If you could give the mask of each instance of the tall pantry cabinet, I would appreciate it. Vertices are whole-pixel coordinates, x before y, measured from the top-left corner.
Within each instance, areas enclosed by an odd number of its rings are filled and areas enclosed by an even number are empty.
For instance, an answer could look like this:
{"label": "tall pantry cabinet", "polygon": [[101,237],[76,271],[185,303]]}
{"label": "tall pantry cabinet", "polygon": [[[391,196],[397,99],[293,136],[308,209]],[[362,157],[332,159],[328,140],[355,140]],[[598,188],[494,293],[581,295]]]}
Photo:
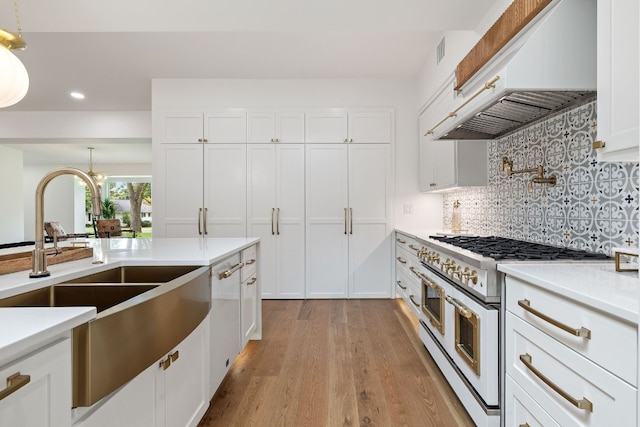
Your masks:
{"label": "tall pantry cabinet", "polygon": [[205,113],[165,113],[154,127],[154,182],[152,187],[154,203],[154,235],[158,237],[237,237],[246,235],[246,113],[242,111],[237,112],[224,110]]}
{"label": "tall pantry cabinet", "polygon": [[261,273],[262,298],[304,298],[305,268],[305,238],[304,175],[305,171],[304,144],[304,113],[291,112],[255,113],[249,112],[248,117],[249,141],[255,142],[247,145],[248,152],[247,185],[247,235],[260,238],[261,250]]}
{"label": "tall pantry cabinet", "polygon": [[391,297],[390,267],[391,249],[390,239],[391,225],[390,207],[391,197],[391,141],[393,134],[392,112],[388,111],[379,112],[346,114],[318,113],[307,116],[307,141],[326,142],[306,144],[306,256],[307,274],[306,297],[311,298],[360,298]]}
{"label": "tall pantry cabinet", "polygon": [[388,298],[392,296],[391,263],[391,212],[393,172],[394,113],[392,109],[328,109],[284,110],[264,109],[228,109],[205,112],[155,112],[153,131],[154,161],[153,167],[154,237],[259,237],[261,248],[260,279],[264,298]]}

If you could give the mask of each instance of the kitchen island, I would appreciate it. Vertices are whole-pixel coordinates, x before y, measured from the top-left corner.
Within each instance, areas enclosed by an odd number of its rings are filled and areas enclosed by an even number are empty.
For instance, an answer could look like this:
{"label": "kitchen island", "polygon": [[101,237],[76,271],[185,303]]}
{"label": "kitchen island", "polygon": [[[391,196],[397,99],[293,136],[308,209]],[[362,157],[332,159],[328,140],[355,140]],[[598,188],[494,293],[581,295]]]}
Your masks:
{"label": "kitchen island", "polygon": [[[90,407],[71,409],[71,334],[73,329],[96,318],[96,307],[49,307],[0,308],[0,374],[7,378],[7,393],[0,401],[0,419],[13,421],[19,425],[98,425],[106,419],[119,421],[120,425],[139,425],[152,419],[154,424],[196,425],[217,385],[209,384],[210,371],[221,369],[211,366],[211,353],[216,329],[233,329],[239,344],[242,332],[254,340],[261,337],[261,316],[259,298],[248,298],[249,306],[243,301],[241,292],[247,289],[255,295],[260,295],[256,269],[258,252],[258,238],[224,238],[98,239],[88,241],[94,250],[93,257],[50,266],[50,277],[30,279],[28,270],[0,276],[0,299],[7,298],[119,267],[140,266],[212,266],[213,283],[219,274],[244,271],[241,267],[246,263],[253,278],[239,286],[234,301],[237,318],[233,328],[227,328],[219,322],[212,326],[209,314],[193,332],[161,361],[159,366],[155,363],[131,381]],[[172,386],[181,386],[182,378],[201,378],[201,387],[193,393],[182,393],[174,402],[169,401]],[[252,315],[247,317],[253,320],[248,330],[235,330],[240,323],[241,306]],[[238,259],[249,254],[251,259],[230,266],[228,261]],[[225,369],[241,349],[238,343],[226,364]],[[43,359],[57,361],[42,372]],[[218,299],[214,284],[211,299],[213,307]],[[196,396],[198,401],[186,402]],[[23,375],[30,368],[31,375]]]}

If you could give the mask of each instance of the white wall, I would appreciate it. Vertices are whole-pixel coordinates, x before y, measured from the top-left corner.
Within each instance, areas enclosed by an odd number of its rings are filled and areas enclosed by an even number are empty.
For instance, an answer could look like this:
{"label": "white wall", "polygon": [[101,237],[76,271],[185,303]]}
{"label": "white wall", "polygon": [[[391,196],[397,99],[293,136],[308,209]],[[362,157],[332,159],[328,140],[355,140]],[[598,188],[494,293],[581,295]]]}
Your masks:
{"label": "white wall", "polygon": [[23,232],[24,224],[23,213],[24,209],[23,202],[23,152],[6,147],[0,146],[0,243],[12,243],[24,240]]}
{"label": "white wall", "polygon": [[[375,107],[394,108],[396,120],[395,169],[396,183],[396,199],[394,205],[394,218],[397,225],[413,228],[439,228],[442,224],[441,196],[421,194],[419,190],[418,122],[417,117],[418,104],[417,85],[414,79],[264,79],[159,79],[152,82],[152,108],[154,116],[162,110],[201,110],[232,107],[255,108],[284,108]],[[414,214],[404,214],[404,205],[412,206]]]}

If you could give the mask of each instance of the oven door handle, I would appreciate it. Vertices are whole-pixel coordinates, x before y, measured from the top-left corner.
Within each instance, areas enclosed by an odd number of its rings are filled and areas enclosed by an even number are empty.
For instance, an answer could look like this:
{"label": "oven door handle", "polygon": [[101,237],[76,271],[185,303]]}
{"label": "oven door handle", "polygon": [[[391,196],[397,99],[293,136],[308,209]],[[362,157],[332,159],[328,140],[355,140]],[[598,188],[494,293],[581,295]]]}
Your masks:
{"label": "oven door handle", "polygon": [[447,295],[445,298],[446,301],[452,305],[459,311],[462,316],[468,319],[472,318],[472,314],[470,310],[463,304],[458,300]]}
{"label": "oven door handle", "polygon": [[522,300],[518,300],[518,305],[526,311],[536,316],[552,325],[557,327],[575,336],[584,338],[591,339],[591,331],[585,327],[575,328],[571,327],[536,310],[531,307],[529,299],[524,299]]}

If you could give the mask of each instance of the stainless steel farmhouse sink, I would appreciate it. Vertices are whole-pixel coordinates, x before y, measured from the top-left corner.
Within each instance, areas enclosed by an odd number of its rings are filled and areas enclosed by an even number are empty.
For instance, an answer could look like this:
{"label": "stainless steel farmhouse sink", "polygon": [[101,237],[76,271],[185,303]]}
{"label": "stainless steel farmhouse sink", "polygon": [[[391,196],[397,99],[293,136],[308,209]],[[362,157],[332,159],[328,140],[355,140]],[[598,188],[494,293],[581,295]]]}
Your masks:
{"label": "stainless steel farmhouse sink", "polygon": [[127,266],[114,268],[0,300],[0,307],[43,307],[96,306],[98,314],[96,318],[73,329],[73,406],[90,406],[130,380],[169,352],[195,329],[208,314],[211,301],[210,266]]}

